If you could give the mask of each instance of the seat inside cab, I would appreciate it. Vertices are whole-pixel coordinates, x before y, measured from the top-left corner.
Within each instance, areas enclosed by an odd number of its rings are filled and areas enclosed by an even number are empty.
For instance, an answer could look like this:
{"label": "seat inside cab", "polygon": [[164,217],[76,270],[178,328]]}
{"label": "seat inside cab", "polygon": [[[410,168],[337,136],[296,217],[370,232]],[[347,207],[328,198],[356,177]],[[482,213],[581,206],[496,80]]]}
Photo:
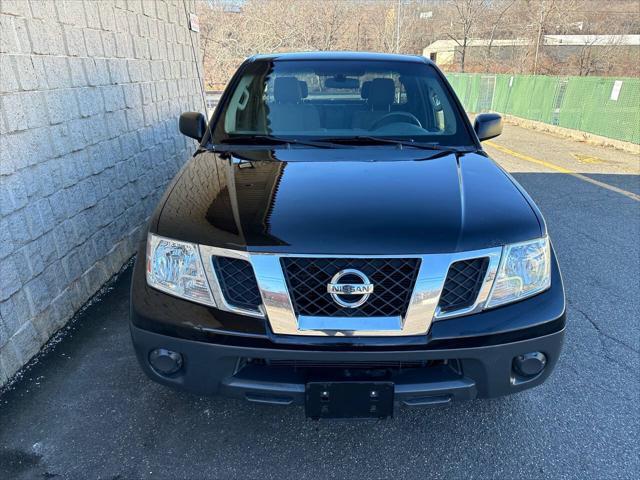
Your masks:
{"label": "seat inside cab", "polygon": [[321,123],[319,111],[316,106],[308,104],[302,102],[303,96],[303,92],[308,95],[308,88],[306,82],[300,81],[295,77],[277,77],[274,82],[274,101],[268,105],[269,111],[267,115],[271,129],[277,131],[313,130],[317,130],[321,128]]}
{"label": "seat inside cab", "polygon": [[356,92],[347,91],[330,94],[315,92],[311,94],[308,82],[292,76],[274,78],[272,99],[268,104],[267,116],[270,128],[274,131],[323,130],[343,130],[348,129],[369,130],[378,120],[392,111],[398,111],[403,107],[395,102],[399,97],[396,82],[390,78],[375,78],[363,81]]}

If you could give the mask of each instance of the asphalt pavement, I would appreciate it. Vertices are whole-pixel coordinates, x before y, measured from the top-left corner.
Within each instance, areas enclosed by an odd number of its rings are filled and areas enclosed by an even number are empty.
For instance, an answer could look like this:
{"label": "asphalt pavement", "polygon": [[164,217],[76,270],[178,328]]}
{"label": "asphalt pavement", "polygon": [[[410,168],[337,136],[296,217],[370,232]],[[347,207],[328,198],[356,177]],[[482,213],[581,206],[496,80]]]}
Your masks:
{"label": "asphalt pavement", "polygon": [[565,349],[554,374],[543,386],[508,397],[420,409],[398,408],[394,419],[382,421],[306,421],[302,407],[261,406],[224,398],[206,398],[173,391],[147,380],[135,361],[127,330],[129,269],[61,335],[14,386],[0,397],[0,479],[83,478],[124,479],[163,478],[428,478],[433,479],[640,478],[639,443],[640,409],[640,294],[640,168],[638,156],[608,148],[596,147],[509,125],[504,134],[491,142],[486,150],[521,182],[538,204],[546,218],[564,276],[568,302],[568,322]]}

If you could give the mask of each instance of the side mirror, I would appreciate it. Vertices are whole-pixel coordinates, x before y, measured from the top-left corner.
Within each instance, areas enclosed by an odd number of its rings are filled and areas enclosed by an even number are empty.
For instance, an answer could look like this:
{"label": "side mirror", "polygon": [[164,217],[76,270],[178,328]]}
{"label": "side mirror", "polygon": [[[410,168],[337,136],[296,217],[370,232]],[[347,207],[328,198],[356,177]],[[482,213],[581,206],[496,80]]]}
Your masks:
{"label": "side mirror", "polygon": [[201,141],[206,131],[206,121],[203,114],[196,112],[185,112],[180,115],[179,120],[179,129],[182,134],[191,138]]}
{"label": "side mirror", "polygon": [[474,129],[480,141],[488,140],[497,137],[502,133],[503,127],[503,120],[500,114],[494,113],[484,113],[476,116],[474,124]]}

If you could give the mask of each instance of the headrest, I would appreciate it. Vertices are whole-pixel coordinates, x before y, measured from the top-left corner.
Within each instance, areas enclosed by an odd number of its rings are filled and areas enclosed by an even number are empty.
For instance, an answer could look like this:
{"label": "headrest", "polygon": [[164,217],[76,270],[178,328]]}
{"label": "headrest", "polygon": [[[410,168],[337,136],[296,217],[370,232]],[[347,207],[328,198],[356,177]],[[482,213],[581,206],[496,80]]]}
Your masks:
{"label": "headrest", "polygon": [[369,97],[371,84],[371,81],[364,81],[361,87],[361,98],[366,99],[370,98]]}
{"label": "headrest", "polygon": [[388,109],[393,102],[395,93],[395,85],[393,80],[389,78],[376,78],[371,81],[371,85],[369,88],[369,93],[368,100],[373,109],[383,110],[381,109]]}
{"label": "headrest", "polygon": [[295,103],[300,101],[301,97],[300,85],[298,80],[294,77],[277,77],[274,82],[274,97],[276,102],[283,103]]}
{"label": "headrest", "polygon": [[308,85],[306,81],[300,80],[299,82],[299,86],[300,90],[301,98],[307,98],[308,96]]}

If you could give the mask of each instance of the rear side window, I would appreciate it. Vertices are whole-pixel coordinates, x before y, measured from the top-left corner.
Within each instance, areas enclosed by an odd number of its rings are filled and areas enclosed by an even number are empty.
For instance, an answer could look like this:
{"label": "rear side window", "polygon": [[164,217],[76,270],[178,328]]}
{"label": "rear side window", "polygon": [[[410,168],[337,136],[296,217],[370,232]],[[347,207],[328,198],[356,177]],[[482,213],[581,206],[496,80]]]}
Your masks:
{"label": "rear side window", "polygon": [[431,65],[415,62],[389,61],[306,60],[255,61],[248,65],[222,109],[214,134],[217,141],[252,135],[265,135],[307,138],[340,137],[371,135],[395,138],[406,138],[449,145],[466,145],[473,144],[457,109],[439,75]]}

